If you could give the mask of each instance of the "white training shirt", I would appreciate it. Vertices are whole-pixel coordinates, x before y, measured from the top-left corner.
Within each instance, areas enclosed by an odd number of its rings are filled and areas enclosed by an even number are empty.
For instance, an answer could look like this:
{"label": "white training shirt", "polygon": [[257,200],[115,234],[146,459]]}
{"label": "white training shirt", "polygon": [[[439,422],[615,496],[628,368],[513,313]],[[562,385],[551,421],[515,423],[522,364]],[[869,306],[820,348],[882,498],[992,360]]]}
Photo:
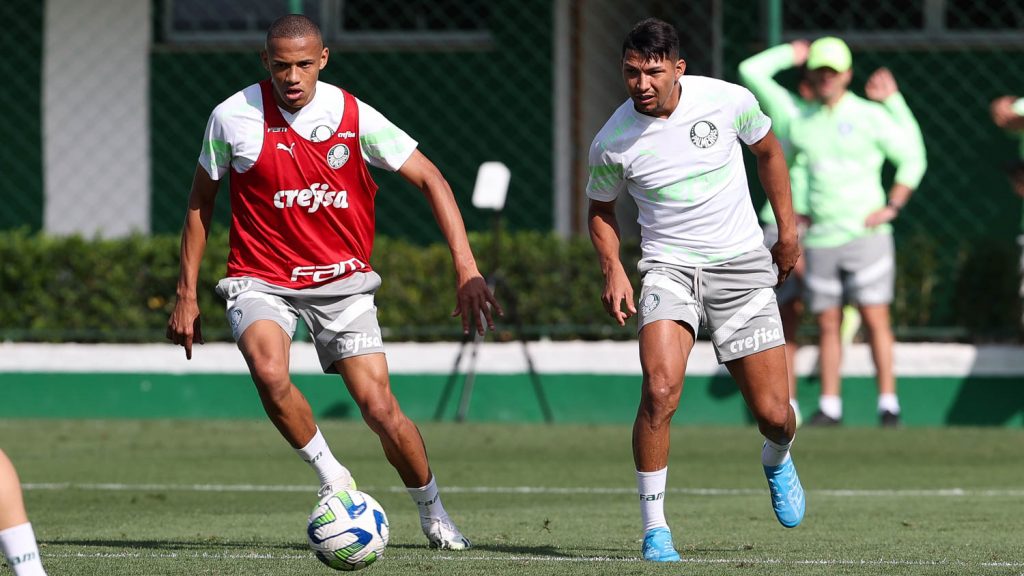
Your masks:
{"label": "white training shirt", "polygon": [[[249,86],[225,100],[214,109],[208,121],[199,161],[213,180],[220,180],[228,173],[230,167],[241,173],[252,167],[261,152],[264,135],[264,115],[261,89],[258,83]],[[369,165],[396,172],[415,150],[418,143],[389,121],[377,110],[357,99],[359,115],[359,140],[364,159]],[[317,135],[330,138],[340,125],[344,112],[344,94],[337,86],[317,81],[313,99],[293,114],[281,109],[283,117],[299,135],[309,140],[317,141]]]}
{"label": "white training shirt", "polygon": [[771,123],[750,91],[738,85],[707,77],[683,76],[679,81],[681,92],[679,104],[667,120],[637,113],[631,99],[622,104],[595,137],[589,153],[590,177],[586,191],[589,198],[606,202],[615,200],[625,188],[635,200],[639,209],[638,221],[642,235],[642,263],[663,263],[695,267],[724,262],[762,246],[763,237],[750,197],[740,143],[755,144],[769,132]]}

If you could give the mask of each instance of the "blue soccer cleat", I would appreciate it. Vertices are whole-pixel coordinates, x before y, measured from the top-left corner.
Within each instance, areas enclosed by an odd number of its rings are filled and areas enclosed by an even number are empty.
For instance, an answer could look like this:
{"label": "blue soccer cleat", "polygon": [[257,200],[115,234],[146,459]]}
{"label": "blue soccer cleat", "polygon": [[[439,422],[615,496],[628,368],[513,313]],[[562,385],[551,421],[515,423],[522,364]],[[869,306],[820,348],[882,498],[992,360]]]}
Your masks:
{"label": "blue soccer cleat", "polygon": [[671,533],[668,528],[653,528],[646,532],[643,540],[642,553],[644,560],[658,562],[676,562],[682,560],[673,545]]}
{"label": "blue soccer cleat", "polygon": [[774,511],[779,522],[787,528],[793,528],[800,524],[804,516],[805,510],[805,495],[791,457],[790,458],[778,466],[764,466],[764,471],[769,485]]}

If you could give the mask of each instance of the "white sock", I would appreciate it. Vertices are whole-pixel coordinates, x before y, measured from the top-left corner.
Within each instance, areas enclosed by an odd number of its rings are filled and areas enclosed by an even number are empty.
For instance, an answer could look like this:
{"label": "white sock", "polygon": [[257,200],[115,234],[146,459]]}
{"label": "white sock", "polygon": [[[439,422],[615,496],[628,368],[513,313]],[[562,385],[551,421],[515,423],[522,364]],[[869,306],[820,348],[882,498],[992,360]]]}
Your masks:
{"label": "white sock", "polygon": [[878,412],[889,412],[895,414],[900,414],[900,406],[898,396],[892,392],[879,395],[878,400]]}
{"label": "white sock", "polygon": [[314,436],[303,448],[296,450],[300,457],[312,467],[317,474],[322,486],[336,481],[343,486],[347,486],[351,481],[351,474],[333,455],[318,427]]}
{"label": "white sock", "polygon": [[435,477],[432,476],[430,482],[425,486],[418,488],[407,488],[408,493],[416,505],[420,514],[421,524],[425,526],[432,520],[447,518],[448,516],[441,501],[440,495],[437,487]]}
{"label": "white sock", "polygon": [[25,523],[0,531],[0,548],[7,563],[12,568],[14,576],[46,576],[39,554],[38,547],[31,523]]}
{"label": "white sock", "polygon": [[780,444],[776,443],[766,437],[762,452],[762,464],[765,466],[778,466],[786,461],[790,458],[790,450],[793,440],[786,444]]}
{"label": "white sock", "polygon": [[819,409],[826,415],[834,419],[842,419],[842,398],[837,395],[823,395],[819,397]]}
{"label": "white sock", "polygon": [[664,512],[664,501],[667,478],[667,467],[660,470],[649,472],[636,471],[642,524],[645,533],[653,528],[668,527]]}

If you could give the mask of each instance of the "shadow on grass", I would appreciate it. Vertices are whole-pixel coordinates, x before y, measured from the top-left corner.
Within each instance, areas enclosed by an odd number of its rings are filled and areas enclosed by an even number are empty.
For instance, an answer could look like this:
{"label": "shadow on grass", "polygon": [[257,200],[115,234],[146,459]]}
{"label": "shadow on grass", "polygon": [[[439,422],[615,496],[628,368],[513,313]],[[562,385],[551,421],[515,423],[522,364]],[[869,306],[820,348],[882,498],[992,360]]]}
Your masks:
{"label": "shadow on grass", "polygon": [[[481,544],[475,543],[470,551],[464,553],[487,552],[501,554],[506,554],[513,557],[529,556],[559,558],[589,558],[594,557],[631,559],[632,556],[624,555],[622,549],[590,548],[571,548],[580,552],[575,553],[563,551],[553,546],[502,545],[498,544]],[[408,550],[427,549],[425,546],[417,544],[390,544],[387,548]],[[449,552],[439,550],[437,552]]]}

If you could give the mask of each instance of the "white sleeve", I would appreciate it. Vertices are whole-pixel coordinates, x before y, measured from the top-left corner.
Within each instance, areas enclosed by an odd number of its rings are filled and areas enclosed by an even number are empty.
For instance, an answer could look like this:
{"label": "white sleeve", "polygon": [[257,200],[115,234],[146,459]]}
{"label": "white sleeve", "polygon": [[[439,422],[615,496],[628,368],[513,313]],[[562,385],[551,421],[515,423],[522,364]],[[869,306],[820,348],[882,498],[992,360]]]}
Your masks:
{"label": "white sleeve", "polygon": [[755,144],[763,138],[771,128],[771,119],[763,113],[757,100],[750,90],[736,85],[737,92],[734,127],[740,140],[749,145]]}
{"label": "white sleeve", "polygon": [[213,180],[220,181],[230,170],[230,165],[232,158],[232,148],[222,115],[224,106],[217,106],[210,115],[204,134],[199,160],[199,164],[204,168]]}
{"label": "white sleeve", "polygon": [[599,134],[591,146],[589,154],[588,165],[589,179],[586,188],[586,195],[591,199],[604,202],[609,202],[616,199],[625,187],[624,173],[621,161],[618,157],[607,149]]}
{"label": "white sleeve", "polygon": [[357,99],[359,114],[360,147],[365,161],[372,166],[394,172],[400,168],[416,149],[418,142],[392,123],[373,107]]}

